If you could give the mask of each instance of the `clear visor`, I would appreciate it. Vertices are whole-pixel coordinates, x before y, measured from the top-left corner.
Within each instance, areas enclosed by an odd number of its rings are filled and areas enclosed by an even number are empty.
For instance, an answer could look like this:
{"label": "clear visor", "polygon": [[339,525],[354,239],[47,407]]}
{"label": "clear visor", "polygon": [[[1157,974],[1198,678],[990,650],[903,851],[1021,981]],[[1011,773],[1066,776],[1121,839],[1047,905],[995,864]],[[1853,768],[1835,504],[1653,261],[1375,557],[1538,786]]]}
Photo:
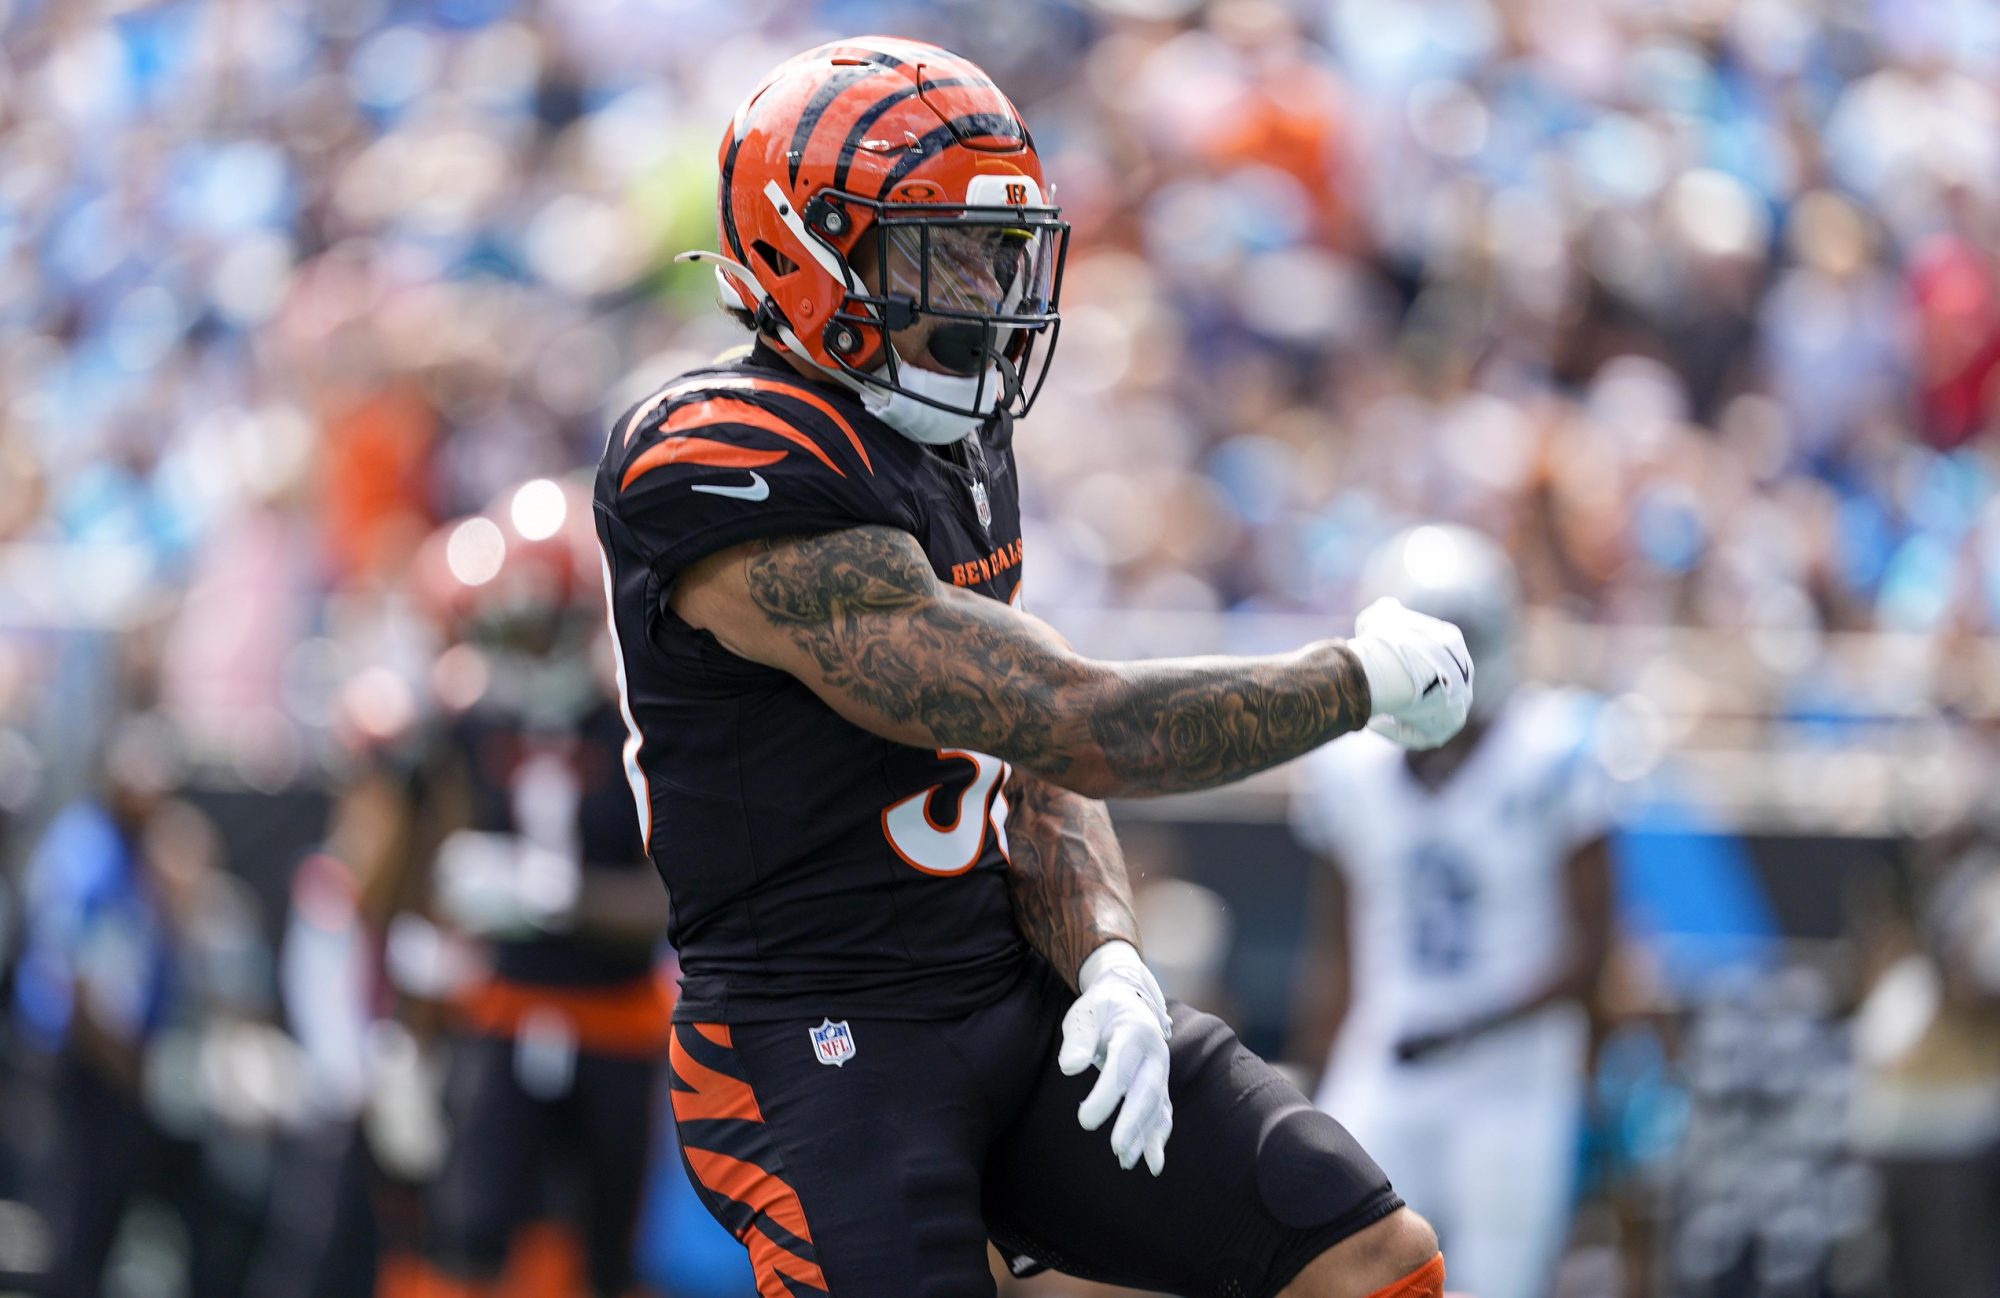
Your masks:
{"label": "clear visor", "polygon": [[1050,310],[1056,271],[1055,240],[1031,228],[984,222],[927,222],[906,224],[887,223],[887,286],[890,294],[915,300],[920,310],[936,314],[957,313],[983,318],[1040,317]]}

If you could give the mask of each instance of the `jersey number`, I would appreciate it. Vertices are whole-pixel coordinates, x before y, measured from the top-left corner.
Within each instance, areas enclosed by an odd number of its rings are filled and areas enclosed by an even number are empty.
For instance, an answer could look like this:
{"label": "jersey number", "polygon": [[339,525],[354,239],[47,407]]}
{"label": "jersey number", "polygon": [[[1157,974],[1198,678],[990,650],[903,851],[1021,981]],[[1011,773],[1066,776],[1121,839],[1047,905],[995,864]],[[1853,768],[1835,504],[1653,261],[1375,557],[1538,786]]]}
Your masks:
{"label": "jersey number", "polygon": [[1436,974],[1461,971],[1471,959],[1477,891],[1474,881],[1456,854],[1436,843],[1428,843],[1417,849],[1411,872],[1410,917],[1414,963],[1419,969]]}
{"label": "jersey number", "polygon": [[1008,851],[1005,830],[1008,806],[1002,787],[1012,768],[1001,759],[968,750],[938,749],[938,758],[968,761],[975,768],[973,777],[960,793],[951,824],[939,824],[931,816],[930,801],[944,786],[940,784],[897,801],[882,812],[883,830],[893,849],[913,868],[932,875],[949,876],[965,873],[980,860],[989,823],[1003,854]]}

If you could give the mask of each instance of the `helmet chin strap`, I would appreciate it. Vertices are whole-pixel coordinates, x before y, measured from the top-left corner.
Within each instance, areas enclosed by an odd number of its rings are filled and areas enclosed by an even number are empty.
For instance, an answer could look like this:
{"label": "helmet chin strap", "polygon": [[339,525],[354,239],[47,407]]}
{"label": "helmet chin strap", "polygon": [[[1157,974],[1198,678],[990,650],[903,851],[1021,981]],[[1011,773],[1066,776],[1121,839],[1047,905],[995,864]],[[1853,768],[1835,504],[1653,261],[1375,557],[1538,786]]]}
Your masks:
{"label": "helmet chin strap", "polygon": [[859,385],[863,404],[877,417],[910,439],[928,445],[950,445],[972,433],[997,409],[1003,380],[997,367],[989,366],[983,378],[985,389],[992,399],[986,414],[969,414],[937,407],[920,398],[964,406],[978,398],[982,376],[957,376],[908,365],[900,366],[898,380],[906,393],[866,384]]}
{"label": "helmet chin strap", "polygon": [[[907,364],[899,367],[898,382],[908,393],[864,385],[862,401],[879,418],[913,440],[928,445],[950,445],[974,432],[1008,401],[1019,379],[1004,356],[992,355],[983,375],[952,375]],[[979,414],[968,414],[931,405],[918,397],[981,410]]]}

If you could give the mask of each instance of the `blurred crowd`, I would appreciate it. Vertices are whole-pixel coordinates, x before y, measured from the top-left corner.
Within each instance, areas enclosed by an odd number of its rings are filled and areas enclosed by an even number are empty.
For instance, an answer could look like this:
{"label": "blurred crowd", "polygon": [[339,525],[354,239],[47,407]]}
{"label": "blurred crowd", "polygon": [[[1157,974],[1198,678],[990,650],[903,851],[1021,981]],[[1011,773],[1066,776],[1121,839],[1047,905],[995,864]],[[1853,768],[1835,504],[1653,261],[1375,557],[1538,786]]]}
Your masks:
{"label": "blurred crowd", "polygon": [[[712,160],[722,124],[763,67],[833,31],[879,27],[937,39],[978,56],[1023,105],[1076,231],[1059,366],[1021,440],[1039,605],[1168,610],[1341,610],[1367,546],[1412,517],[1454,517],[1505,537],[1525,570],[1530,600],[1602,622],[1794,633],[1877,627],[1954,638],[2000,620],[2000,528],[1988,431],[1999,351],[2000,23],[1984,5],[1480,0],[1111,0],[990,5],[680,0],[0,4],[0,527],[11,621],[57,626],[159,616],[167,703],[202,740],[277,778],[328,721],[329,691],[351,663],[396,657],[395,579],[418,535],[528,477],[593,460],[607,417],[634,390],[741,337],[708,303],[707,274],[670,268],[674,251],[712,245]],[[0,695],[30,709],[53,668],[12,662]]]}
{"label": "blurred crowd", "polygon": [[[199,999],[232,1025],[269,1023],[282,981],[212,828],[171,796],[191,768],[264,794],[334,782],[363,833],[374,761],[462,685],[415,577],[423,540],[531,479],[594,462],[610,417],[650,386],[746,337],[712,305],[712,278],[671,256],[714,245],[715,148],[733,109],[769,65],[830,35],[873,29],[935,40],[979,60],[1022,106],[1074,231],[1054,373],[1020,435],[1030,601],[1059,624],[1092,611],[1323,615],[1342,626],[1367,552],[1413,519],[1457,519],[1504,541],[1533,604],[1595,627],[1688,626],[1742,638],[1794,687],[1782,708],[1887,714],[1995,697],[1958,650],[2000,630],[2000,10],[1961,0],[1039,0],[0,0],[0,867],[42,852],[96,863],[50,896],[0,902],[0,971],[14,904],[118,913],[105,1003],[92,1057],[112,1077],[165,1004],[163,960],[205,970]],[[248,1237],[261,1173],[245,1148],[197,1147],[164,1131],[151,1174],[218,1199],[188,1210]],[[1975,1025],[1940,1067],[1976,1090],[1992,1075],[1991,954],[1935,956],[1928,995]],[[1864,697],[1834,697],[1805,670],[1830,632],[1907,632],[1932,668],[1870,679]],[[156,908],[137,902],[116,825],[163,863]],[[285,1107],[267,1068],[230,1102],[252,1127]],[[1941,913],[1898,949],[1953,951]],[[268,1039],[245,1029],[228,1059],[268,1059]],[[1922,1043],[1876,1043],[1885,1077]],[[16,1233],[0,1214],[0,1276]]]}

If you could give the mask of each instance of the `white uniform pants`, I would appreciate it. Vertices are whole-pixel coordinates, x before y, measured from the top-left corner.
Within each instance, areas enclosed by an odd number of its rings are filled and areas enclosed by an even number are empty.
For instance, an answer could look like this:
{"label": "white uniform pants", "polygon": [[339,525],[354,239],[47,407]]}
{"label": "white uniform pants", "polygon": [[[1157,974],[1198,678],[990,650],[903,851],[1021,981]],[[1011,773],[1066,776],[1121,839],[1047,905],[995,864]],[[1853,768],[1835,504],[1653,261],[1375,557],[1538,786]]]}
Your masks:
{"label": "white uniform pants", "polygon": [[1349,1129],[1387,1174],[1407,1204],[1432,1222],[1443,1242],[1450,1290],[1480,1298],[1547,1298],[1567,1234],[1575,1185],[1584,1083],[1581,1028],[1542,1016],[1415,1065],[1398,1065],[1385,1049],[1337,1057],[1317,1102]]}

